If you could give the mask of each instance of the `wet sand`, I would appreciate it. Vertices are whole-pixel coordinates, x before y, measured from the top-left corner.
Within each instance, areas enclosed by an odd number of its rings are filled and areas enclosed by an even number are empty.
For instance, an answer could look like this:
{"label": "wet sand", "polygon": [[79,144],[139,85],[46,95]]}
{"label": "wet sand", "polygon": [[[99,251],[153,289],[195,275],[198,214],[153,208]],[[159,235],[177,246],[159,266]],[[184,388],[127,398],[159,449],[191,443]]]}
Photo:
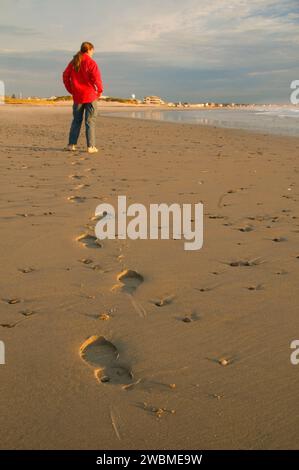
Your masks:
{"label": "wet sand", "polygon": [[[64,152],[70,121],[70,107],[33,107],[0,105],[1,203],[1,283],[0,338],[5,344],[7,365],[0,365],[1,387],[0,407],[1,449],[241,449],[298,448],[298,407],[299,367],[290,364],[290,342],[299,337],[298,294],[299,249],[298,176],[299,139],[217,128],[99,116],[97,126],[98,155],[87,155],[82,133],[79,152]],[[102,202],[116,203],[117,195],[126,195],[129,203],[204,203],[204,245],[201,251],[183,251],[183,240],[107,240],[97,244],[94,239],[94,209]]]}

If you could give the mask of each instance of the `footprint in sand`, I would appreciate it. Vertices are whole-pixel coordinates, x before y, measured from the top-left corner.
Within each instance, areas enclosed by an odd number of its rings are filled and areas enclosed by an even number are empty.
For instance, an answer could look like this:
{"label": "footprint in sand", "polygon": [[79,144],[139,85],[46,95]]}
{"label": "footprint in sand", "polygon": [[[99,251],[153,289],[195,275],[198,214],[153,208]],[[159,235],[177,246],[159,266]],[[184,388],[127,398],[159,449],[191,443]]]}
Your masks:
{"label": "footprint in sand", "polygon": [[83,263],[85,265],[90,269],[94,270],[95,271],[101,271],[103,273],[108,271],[104,271],[101,265],[97,264],[94,264],[94,261],[92,259],[88,258],[84,258],[79,260],[79,262]]}
{"label": "footprint in sand", "polygon": [[115,291],[119,289],[123,292],[129,297],[133,307],[137,313],[141,318],[145,318],[147,316],[147,312],[140,302],[134,299],[133,295],[137,289],[144,281],[143,276],[137,272],[133,270],[127,269],[118,274],[117,279],[119,283],[113,286],[111,290]]}
{"label": "footprint in sand", "polygon": [[288,274],[288,271],[281,269],[283,270],[279,270],[274,273],[277,275],[284,275]]}
{"label": "footprint in sand", "polygon": [[123,271],[117,276],[117,280],[121,283],[121,287],[123,291],[127,293],[132,295],[136,290],[144,281],[144,279],[142,275],[135,271],[133,270],[127,269]]}
{"label": "footprint in sand", "polygon": [[168,297],[163,297],[157,300],[154,300],[153,302],[155,306],[160,307],[166,306],[171,304],[174,299],[174,296],[166,296]]}
{"label": "footprint in sand", "polygon": [[278,243],[287,241],[287,238],[283,237],[276,237],[272,239],[272,241]]}
{"label": "footprint in sand", "polygon": [[254,227],[250,225],[247,225],[243,227],[240,227],[238,230],[245,233],[248,232],[250,232],[254,230]]}
{"label": "footprint in sand", "polygon": [[8,329],[16,327],[22,320],[18,320],[20,321],[17,321],[13,323],[4,323],[0,324],[0,327],[4,328],[8,328]]}
{"label": "footprint in sand", "polygon": [[77,190],[81,189],[85,189],[89,187],[91,185],[83,183],[78,185],[74,188]]}
{"label": "footprint in sand", "polygon": [[88,248],[101,248],[102,246],[102,245],[96,237],[92,235],[88,234],[84,234],[80,236],[79,235],[76,240]]}
{"label": "footprint in sand", "polygon": [[69,178],[79,180],[83,178],[84,178],[84,176],[73,174],[69,176]]}
{"label": "footprint in sand", "polygon": [[209,219],[223,219],[228,218],[220,215],[214,215],[210,214],[209,216],[208,214]]}
{"label": "footprint in sand", "polygon": [[256,259],[248,260],[240,260],[234,261],[227,263],[229,266],[234,267],[249,267],[256,266],[263,263],[263,261],[259,258],[254,258]]}
{"label": "footprint in sand", "polygon": [[20,268],[17,270],[25,274],[28,273],[34,272],[36,270],[32,267],[27,267],[29,268]]}
{"label": "footprint in sand", "polygon": [[81,345],[79,353],[81,358],[90,366],[94,369],[95,378],[102,383],[109,383],[126,385],[131,383],[133,379],[133,375],[129,366],[125,364],[121,364],[119,361],[119,353],[117,347],[103,336],[91,336]]}
{"label": "footprint in sand", "polygon": [[78,261],[84,264],[87,265],[93,264],[94,261],[92,259],[88,258],[84,258],[82,259],[81,259]]}
{"label": "footprint in sand", "polygon": [[104,211],[104,212],[90,217],[89,220],[93,222],[96,222],[101,220],[107,217],[107,219],[112,219],[113,217],[114,219],[113,214],[111,214],[106,211]]}
{"label": "footprint in sand", "polygon": [[230,194],[233,194],[237,192],[237,190],[228,190],[228,191],[224,193],[219,197],[218,204],[217,203],[218,208],[222,208],[222,207],[227,205],[228,204],[223,204],[223,201],[226,196]]}
{"label": "footprint in sand", "polygon": [[11,305],[20,303],[21,301],[21,299],[17,298],[14,298],[10,299],[1,299],[5,302]]}
{"label": "footprint in sand", "polygon": [[247,287],[248,290],[251,291],[257,291],[262,290],[264,289],[263,284],[258,284],[256,285],[252,285]]}
{"label": "footprint in sand", "polygon": [[203,293],[212,291],[213,290],[221,286],[221,284],[216,284],[212,286],[207,286],[197,287],[193,288],[198,291]]}
{"label": "footprint in sand", "polygon": [[183,317],[176,317],[177,320],[182,321],[185,323],[190,323],[194,321],[198,321],[200,319],[199,315],[195,312],[191,312],[193,313],[188,314]]}
{"label": "footprint in sand", "polygon": [[24,315],[22,316],[28,317],[36,314],[37,312],[33,310],[27,309],[20,311],[20,314]]}
{"label": "footprint in sand", "polygon": [[81,203],[85,202],[86,198],[87,197],[81,196],[70,196],[66,199],[69,199],[67,200],[73,203]]}

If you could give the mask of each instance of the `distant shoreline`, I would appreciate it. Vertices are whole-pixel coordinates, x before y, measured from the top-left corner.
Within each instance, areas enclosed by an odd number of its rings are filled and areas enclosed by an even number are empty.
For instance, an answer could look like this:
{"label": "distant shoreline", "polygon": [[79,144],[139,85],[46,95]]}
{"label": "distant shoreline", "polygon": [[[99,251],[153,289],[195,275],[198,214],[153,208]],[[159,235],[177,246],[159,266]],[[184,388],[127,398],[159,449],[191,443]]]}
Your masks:
{"label": "distant shoreline", "polygon": [[[131,103],[129,101],[125,102],[117,101],[110,101],[98,100],[98,107],[113,108],[118,107],[122,108],[127,107],[132,108],[155,109],[180,110],[197,109],[195,110],[218,109],[254,109],[258,107],[285,107],[299,109],[299,105],[294,105],[290,103],[252,103],[254,104],[248,103],[241,104],[236,103],[226,104],[219,103],[205,104],[206,105],[193,103],[177,105],[171,105],[167,103],[161,104]],[[56,100],[58,101],[47,99],[29,99],[5,98],[4,102],[0,102],[0,106],[2,104],[13,106],[15,105],[42,106],[73,106],[73,100]]]}
{"label": "distant shoreline", "polygon": [[[297,138],[299,134],[299,110],[297,106],[260,105],[225,107],[207,107],[203,108],[191,107],[170,107],[163,105],[130,104],[111,102],[107,103],[99,102],[99,113],[104,117],[111,117],[123,119],[143,120],[147,121],[151,120],[157,123],[167,122],[171,124],[182,125],[191,125],[207,127],[207,126],[221,128],[239,129],[248,132],[253,132],[261,134],[278,135]],[[0,106],[0,111],[5,112],[12,113],[16,110],[22,112],[39,109],[45,113],[54,111],[59,109],[62,113],[71,115],[71,111],[72,101],[63,101],[48,104],[40,103],[23,103],[19,104],[15,103],[10,103],[5,106]]]}

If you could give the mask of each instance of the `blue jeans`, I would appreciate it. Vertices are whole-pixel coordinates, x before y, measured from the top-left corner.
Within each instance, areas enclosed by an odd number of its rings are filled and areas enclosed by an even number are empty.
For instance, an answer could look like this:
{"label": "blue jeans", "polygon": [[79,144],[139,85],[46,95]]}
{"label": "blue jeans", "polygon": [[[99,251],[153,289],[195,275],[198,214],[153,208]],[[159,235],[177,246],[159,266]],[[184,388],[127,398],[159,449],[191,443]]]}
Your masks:
{"label": "blue jeans", "polygon": [[73,119],[71,125],[69,136],[69,145],[76,145],[79,137],[82,123],[83,119],[84,112],[85,110],[85,120],[86,136],[87,146],[91,147],[95,146],[95,127],[97,112],[97,101],[95,101],[88,103],[79,104],[73,103]]}

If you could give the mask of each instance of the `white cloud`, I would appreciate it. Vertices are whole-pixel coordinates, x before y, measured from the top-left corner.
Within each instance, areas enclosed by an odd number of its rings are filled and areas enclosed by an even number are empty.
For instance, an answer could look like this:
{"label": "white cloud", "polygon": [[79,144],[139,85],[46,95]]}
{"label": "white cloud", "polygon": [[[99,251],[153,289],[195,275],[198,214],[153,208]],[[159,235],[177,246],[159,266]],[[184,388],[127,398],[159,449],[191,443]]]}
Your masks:
{"label": "white cloud", "polygon": [[[134,70],[144,73],[143,80],[149,80],[147,72],[162,76],[166,80],[165,70],[169,70],[172,82],[174,71],[181,70],[188,74],[189,90],[192,94],[192,85],[196,91],[199,73],[221,83],[221,74],[231,73],[230,80],[222,81],[224,87],[240,86],[238,80],[245,77],[255,80],[268,79],[271,73],[278,91],[284,84],[282,76],[287,83],[288,77],[295,79],[298,68],[299,32],[299,0],[208,0],[150,0],[89,0],[84,10],[81,0],[28,0],[24,1],[2,0],[1,23],[6,26],[2,32],[2,62],[8,62],[9,56],[18,51],[25,57],[31,57],[34,64],[37,56],[41,57],[51,51],[48,60],[55,61],[55,50],[72,55],[79,47],[82,40],[90,40],[95,44],[99,59],[103,58],[109,70],[121,67],[127,83],[134,82]],[[43,25],[38,27],[42,34],[37,35],[35,25]],[[194,71],[193,85],[190,77]]]}

